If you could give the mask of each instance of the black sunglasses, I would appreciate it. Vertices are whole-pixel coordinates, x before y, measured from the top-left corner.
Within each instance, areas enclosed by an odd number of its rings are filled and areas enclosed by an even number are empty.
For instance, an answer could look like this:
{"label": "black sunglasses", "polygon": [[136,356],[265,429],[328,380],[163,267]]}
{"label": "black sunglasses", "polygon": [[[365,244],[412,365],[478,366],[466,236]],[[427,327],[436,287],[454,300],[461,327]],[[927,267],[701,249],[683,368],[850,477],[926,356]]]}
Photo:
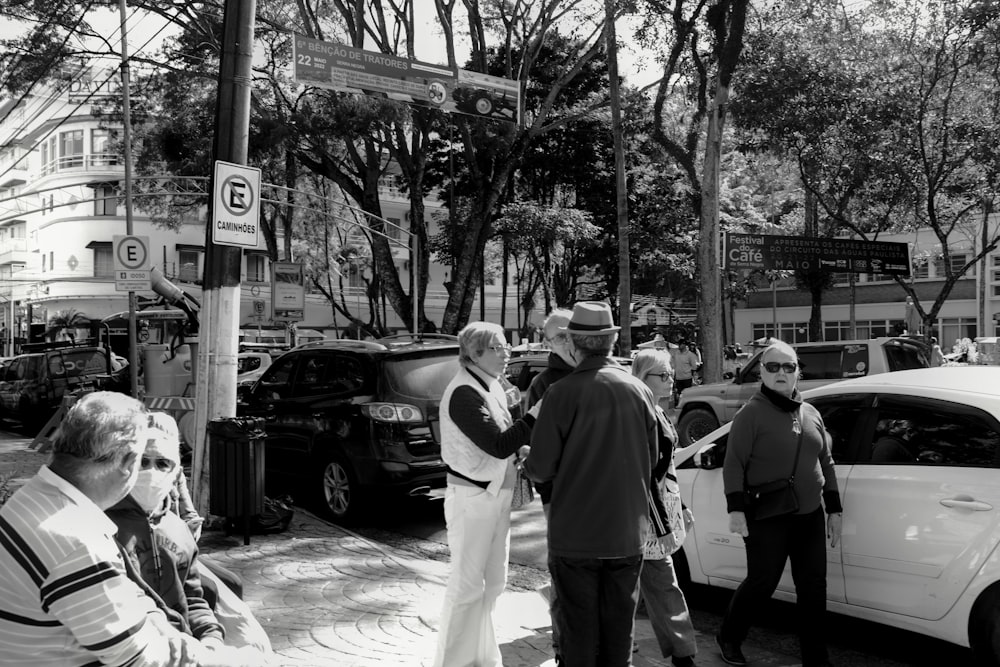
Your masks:
{"label": "black sunglasses", "polygon": [[786,373],[793,373],[797,371],[798,367],[797,363],[791,362],[766,362],[762,365],[766,371],[770,373],[777,373],[780,369]]}
{"label": "black sunglasses", "polygon": [[156,471],[167,473],[171,472],[176,468],[176,463],[170,459],[161,457],[150,457],[145,455],[141,457],[141,469],[145,470],[155,467]]}

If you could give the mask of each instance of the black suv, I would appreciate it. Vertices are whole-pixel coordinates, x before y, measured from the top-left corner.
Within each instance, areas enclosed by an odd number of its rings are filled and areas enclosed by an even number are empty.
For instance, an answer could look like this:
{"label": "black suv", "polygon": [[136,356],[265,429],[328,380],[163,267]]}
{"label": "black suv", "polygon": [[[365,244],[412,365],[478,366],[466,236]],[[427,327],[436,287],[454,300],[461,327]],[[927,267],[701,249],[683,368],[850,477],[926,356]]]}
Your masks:
{"label": "black suv", "polygon": [[337,521],[347,523],[357,520],[376,495],[372,491],[413,492],[422,488],[444,486],[446,470],[440,454],[439,404],[445,388],[459,369],[459,346],[454,336],[428,335],[416,338],[407,334],[373,341],[327,340],[303,344],[279,357],[241,397],[239,414],[265,418],[265,470],[268,495],[289,491],[296,499],[306,493]]}

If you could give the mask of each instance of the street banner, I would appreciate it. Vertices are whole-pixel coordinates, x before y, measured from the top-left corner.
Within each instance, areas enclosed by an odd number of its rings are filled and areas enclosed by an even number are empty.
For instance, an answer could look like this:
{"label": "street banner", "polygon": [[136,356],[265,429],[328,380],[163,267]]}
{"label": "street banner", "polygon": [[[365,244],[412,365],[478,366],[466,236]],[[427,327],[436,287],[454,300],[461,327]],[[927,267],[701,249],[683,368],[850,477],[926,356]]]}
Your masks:
{"label": "street banner", "polygon": [[304,276],[303,264],[298,262],[271,262],[272,310],[272,321],[302,321],[304,317],[305,299]]}
{"label": "street banner", "polygon": [[454,112],[521,124],[521,90],[519,81],[438,65],[315,39],[300,35],[293,35],[293,77],[296,82],[345,92],[381,95],[408,103],[438,108],[446,112]]}
{"label": "street banner", "polygon": [[889,275],[910,276],[911,266],[908,243],[880,242],[838,238],[823,238],[733,233],[725,233],[723,237],[724,255],[723,259],[724,267],[731,270],[742,269],[785,270],[819,270],[834,273],[865,273]]}

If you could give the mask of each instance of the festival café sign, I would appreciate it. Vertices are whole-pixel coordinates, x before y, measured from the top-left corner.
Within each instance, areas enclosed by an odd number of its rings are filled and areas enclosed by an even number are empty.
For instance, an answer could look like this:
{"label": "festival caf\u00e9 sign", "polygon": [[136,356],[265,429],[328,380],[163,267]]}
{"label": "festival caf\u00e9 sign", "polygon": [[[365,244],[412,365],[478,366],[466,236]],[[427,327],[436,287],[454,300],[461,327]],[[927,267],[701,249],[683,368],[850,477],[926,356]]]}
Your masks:
{"label": "festival caf\u00e9 sign", "polygon": [[838,238],[825,238],[728,233],[723,238],[725,269],[795,270],[820,270],[830,272],[863,273],[909,276],[911,263],[908,243],[880,242]]}
{"label": "festival caf\u00e9 sign", "polygon": [[369,51],[294,34],[293,45],[293,76],[296,82],[341,91],[365,94],[376,94],[413,104],[431,106],[447,112],[455,112],[521,124],[521,89],[519,81],[497,77],[475,72],[417,61],[379,52]]}

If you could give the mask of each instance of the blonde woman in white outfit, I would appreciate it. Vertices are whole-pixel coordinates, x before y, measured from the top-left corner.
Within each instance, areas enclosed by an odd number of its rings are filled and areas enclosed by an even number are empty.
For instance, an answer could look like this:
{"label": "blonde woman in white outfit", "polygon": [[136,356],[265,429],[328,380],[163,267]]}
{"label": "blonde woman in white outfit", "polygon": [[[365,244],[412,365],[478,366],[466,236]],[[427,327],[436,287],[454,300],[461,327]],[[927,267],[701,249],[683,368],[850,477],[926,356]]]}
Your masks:
{"label": "blonde woman in white outfit", "polygon": [[442,457],[449,469],[444,507],[451,561],[450,573],[441,617],[435,667],[491,667],[503,664],[494,632],[493,613],[498,598],[506,584],[512,490],[516,476],[515,454],[522,445],[528,445],[539,403],[521,419],[513,420],[501,381],[510,352],[502,327],[492,323],[472,322],[459,333],[461,369],[446,389],[442,399],[440,414]]}

